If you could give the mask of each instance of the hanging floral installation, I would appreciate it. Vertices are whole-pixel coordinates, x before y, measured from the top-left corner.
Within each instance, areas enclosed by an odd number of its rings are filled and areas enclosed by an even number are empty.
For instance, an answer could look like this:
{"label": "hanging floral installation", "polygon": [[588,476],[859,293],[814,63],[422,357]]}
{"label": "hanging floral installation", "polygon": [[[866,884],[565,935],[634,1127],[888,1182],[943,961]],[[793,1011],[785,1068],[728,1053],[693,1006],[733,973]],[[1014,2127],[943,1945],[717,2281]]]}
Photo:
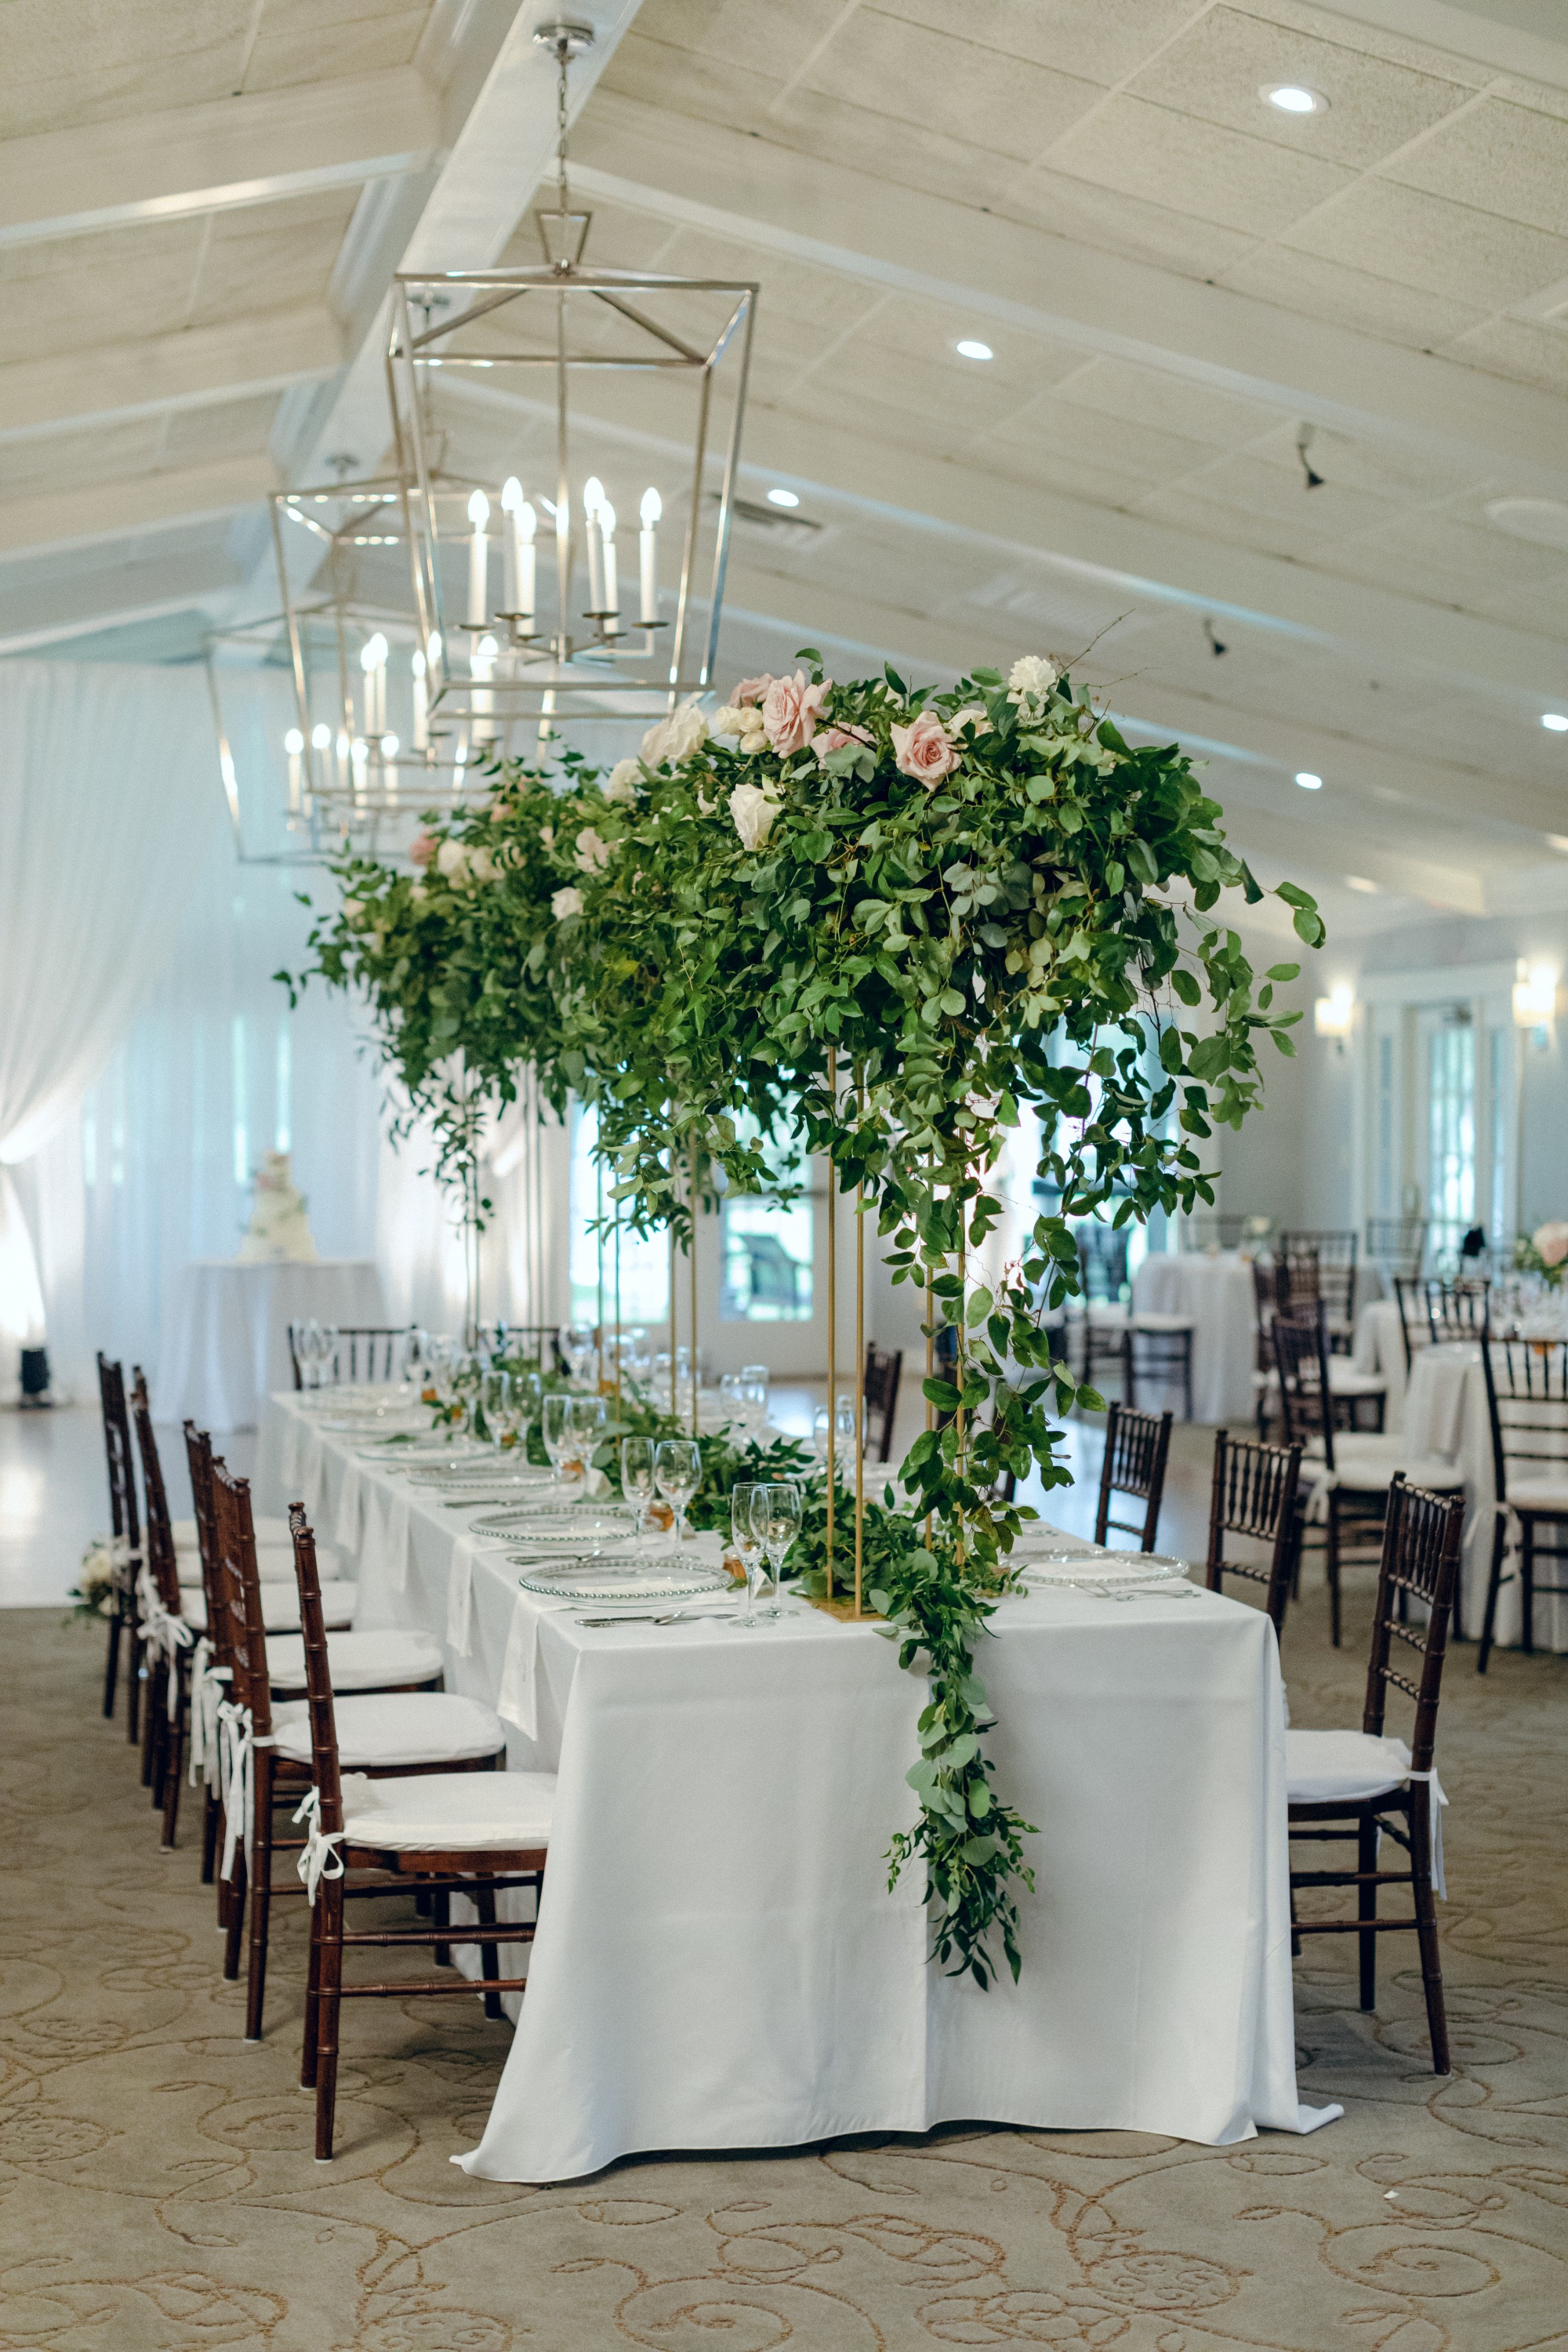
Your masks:
{"label": "hanging floral installation", "polygon": [[[465,1177],[484,1108],[512,1099],[530,1064],[549,1103],[592,1102],[617,1213],[642,1233],[668,1225],[682,1239],[717,1171],[737,1193],[776,1190],[779,1140],[822,1158],[875,1229],[894,1278],[922,1290],[943,1344],[925,1392],[942,1423],[918,1437],[888,1496],[856,1513],[857,1589],[929,1678],[914,1832],[895,1841],[891,1869],[923,1861],[936,1958],[984,1986],[995,1973],[993,1936],[1015,1976],[1025,1823],[995,1793],[982,1738],[990,1719],[974,1650],[1005,1581],[1021,1514],[995,1498],[1006,1472],[1066,1484],[1053,1415],[1100,1401],[1053,1358],[1047,1318],[1078,1290],[1077,1224],[1101,1214],[1121,1224],[1213,1202],[1200,1147],[1258,1105],[1261,1041],[1294,1050],[1273,991],[1299,971],[1283,962],[1258,978],[1215,908],[1226,889],[1264,897],[1178,746],[1133,748],[1046,658],[973,673],[949,691],[911,687],[897,675],[836,684],[807,648],[792,676],[746,679],[717,711],[682,705],[605,775],[568,751],[550,770],[500,766],[488,807],[430,822],[407,869],[347,857],[339,907],[311,934],[317,974],[369,1000],[380,1047],[416,1108],[436,1119],[449,1176]],[[992,1172],[1026,1106],[1039,1120],[1038,1179],[1056,1198],[1000,1282],[977,1279],[976,1257],[1004,1215]],[[802,1540],[807,1590],[832,1588],[833,1490]],[[1324,933],[1311,898],[1281,884],[1298,936],[1314,948]]]}

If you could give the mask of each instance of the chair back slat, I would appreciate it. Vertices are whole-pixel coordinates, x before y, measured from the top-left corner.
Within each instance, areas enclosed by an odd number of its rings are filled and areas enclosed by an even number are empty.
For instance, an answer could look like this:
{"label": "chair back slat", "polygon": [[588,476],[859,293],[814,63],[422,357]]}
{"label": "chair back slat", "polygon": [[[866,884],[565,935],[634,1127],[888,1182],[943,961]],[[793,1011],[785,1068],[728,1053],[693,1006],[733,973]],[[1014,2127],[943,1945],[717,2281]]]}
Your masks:
{"label": "chair back slat", "polygon": [[259,1739],[271,1732],[270,1689],[248,1480],[234,1476],[221,1459],[213,1459],[212,1491],[216,1542],[217,1570],[231,1666],[233,1693],[237,1701],[249,1708],[255,1733]]}
{"label": "chair back slat", "polygon": [[1079,1257],[1082,1295],[1087,1303],[1113,1305],[1121,1302],[1127,1288],[1128,1232],[1087,1220],[1077,1226],[1075,1236]]}
{"label": "chair back slat", "polygon": [[[333,1383],[345,1380],[353,1382],[388,1383],[402,1377],[402,1351],[410,1335],[410,1327],[336,1327],[336,1343],[331,1360],[331,1379]],[[288,1340],[294,1389],[300,1391],[305,1385],[299,1340],[306,1326],[290,1322],[288,1328]]]}
{"label": "chair back slat", "polygon": [[[1222,1591],[1221,1578],[1227,1573],[1268,1583],[1268,1612],[1279,1634],[1282,1629],[1300,1533],[1300,1479],[1302,1447],[1300,1440],[1282,1446],[1232,1436],[1222,1427],[1215,1437],[1206,1566],[1209,1588]],[[1271,1548],[1268,1570],[1227,1559],[1226,1535],[1238,1535]]]}
{"label": "chair back slat", "polygon": [[1435,1345],[1480,1341],[1489,1326],[1489,1278],[1473,1277],[1451,1281],[1432,1279],[1421,1286],[1430,1341]]}
{"label": "chair back slat", "polygon": [[1281,1234],[1279,1254],[1287,1261],[1310,1256],[1316,1262],[1316,1286],[1313,1294],[1298,1294],[1292,1278],[1291,1296],[1314,1295],[1321,1298],[1331,1323],[1353,1325],[1358,1276],[1357,1257],[1359,1235],[1352,1230],[1296,1231]]}
{"label": "chair back slat", "polygon": [[121,1363],[109,1361],[100,1351],[97,1358],[109,1478],[112,1534],[125,1541],[132,1552],[140,1549],[141,1535],[122,1369]]}
{"label": "chair back slat", "polygon": [[327,1639],[323,1620],[314,1536],[301,1505],[290,1506],[289,1519],[300,1608],[315,1784],[319,1801],[319,1828],[324,1832],[336,1832],[342,1828],[341,1773]]}
{"label": "chair back slat", "polygon": [[1202,1251],[1216,1244],[1222,1251],[1235,1251],[1240,1248],[1249,1221],[1247,1213],[1195,1212],[1185,1220],[1186,1230],[1194,1247]]}
{"label": "chair back slat", "polygon": [[1387,1267],[1392,1275],[1413,1283],[1420,1278],[1426,1253],[1428,1221],[1418,1217],[1369,1217],[1366,1225],[1366,1253],[1369,1259]]}
{"label": "chair back slat", "polygon": [[213,1496],[213,1454],[209,1433],[198,1431],[191,1420],[184,1423],[189,1475],[206,1606],[206,1633],[216,1665],[233,1671],[223,1588],[218,1570],[218,1554]]}
{"label": "chair back slat", "polygon": [[1489,1339],[1480,1349],[1490,1426],[1496,1497],[1500,1503],[1508,1501],[1510,1475],[1516,1467],[1530,1475],[1551,1470],[1568,1481],[1568,1339]]}
{"label": "chair back slat", "polygon": [[[882,1352],[872,1343],[868,1344],[863,1381],[863,1391],[866,1420],[865,1442],[868,1454],[875,1448],[875,1458],[883,1464],[890,1459],[896,1411],[901,1374],[902,1351]],[[873,1439],[871,1424],[873,1415],[879,1416],[879,1425]]]}
{"label": "chair back slat", "polygon": [[1334,1470],[1333,1420],[1322,1304],[1318,1300],[1307,1311],[1276,1313],[1271,1336],[1279,1379],[1282,1417],[1287,1444],[1321,1439],[1326,1467]]}
{"label": "chair back slat", "polygon": [[[1155,1549],[1173,1416],[1168,1408],[1157,1417],[1116,1402],[1109,1406],[1094,1541],[1103,1545],[1110,1529],[1135,1535],[1145,1553]],[[1146,1507],[1141,1522],[1128,1522],[1110,1517],[1113,1492],[1144,1500]]]}
{"label": "chair back slat", "polygon": [[141,1367],[134,1367],[132,1402],[138,1448],[141,1456],[146,1514],[145,1559],[163,1607],[173,1617],[182,1613],[174,1535],[151,1412],[146,1381]]}
{"label": "chair back slat", "polygon": [[[1410,1486],[1400,1472],[1391,1482],[1386,1510],[1363,1726],[1363,1731],[1377,1737],[1384,1734],[1387,1692],[1391,1686],[1414,1701],[1415,1715],[1410,1740],[1413,1770],[1419,1773],[1431,1769],[1447,1638],[1458,1574],[1465,1502],[1462,1494],[1438,1496]],[[1389,1662],[1396,1626],[1402,1642],[1423,1655],[1420,1681],[1415,1683]],[[1425,1626],[1411,1624],[1407,1607],[1412,1599],[1425,1604],[1427,1613]]]}

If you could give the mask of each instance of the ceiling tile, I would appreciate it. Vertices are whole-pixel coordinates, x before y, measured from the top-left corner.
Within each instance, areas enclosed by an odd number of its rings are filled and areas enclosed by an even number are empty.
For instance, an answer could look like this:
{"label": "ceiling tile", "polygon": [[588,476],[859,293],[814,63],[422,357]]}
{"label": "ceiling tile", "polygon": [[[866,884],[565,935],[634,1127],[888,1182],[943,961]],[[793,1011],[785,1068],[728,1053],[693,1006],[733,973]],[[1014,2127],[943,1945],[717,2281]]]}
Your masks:
{"label": "ceiling tile", "polygon": [[[1160,488],[1141,503],[1139,513],[1198,540],[1241,548],[1327,569],[1340,542],[1311,521],[1308,509],[1284,499],[1272,506],[1261,494],[1252,505],[1242,503],[1239,495],[1228,499],[1205,494],[1205,478],[1194,477],[1181,484]],[[1227,461],[1233,469],[1249,462],[1238,459]]]}
{"label": "ceiling tile", "polygon": [[1184,214],[1160,201],[1139,198],[1038,164],[1020,174],[1009,175],[986,200],[987,209],[1016,221],[1199,278],[1213,278],[1257,247],[1257,236]]}
{"label": "ceiling tile", "polygon": [[943,446],[957,446],[1016,409],[1019,396],[1014,387],[985,367],[963,361],[940,342],[922,357],[879,332],[880,319],[875,319],[813,370],[809,378],[814,401],[826,395],[837,398],[841,421],[856,424],[862,398],[929,422],[942,435]]}
{"label": "ceiling tile", "polygon": [[209,236],[193,294],[189,324],[197,325],[318,301],[324,297],[357,194],[353,189],[338,189],[285,203],[212,215]]}
{"label": "ceiling tile", "polygon": [[1445,355],[1489,373],[1534,385],[1550,393],[1568,397],[1568,325],[1542,325],[1504,318],[1493,318],[1472,327],[1447,345]]}
{"label": "ceiling tile", "polygon": [[1005,439],[991,434],[972,442],[963,452],[964,464],[988,475],[1121,511],[1133,511],[1149,492],[1149,478],[1132,470],[1091,462],[1046,437]]}
{"label": "ceiling tile", "polygon": [[1301,464],[1292,449],[1289,466],[1273,462],[1261,452],[1238,453],[1218,459],[1187,479],[1183,488],[1191,498],[1220,504],[1287,526],[1305,536],[1305,543],[1341,538],[1375,527],[1394,512],[1388,499],[1327,477],[1318,488],[1309,488]]}
{"label": "ceiling tile", "polygon": [[864,5],[845,16],[837,31],[808,65],[800,86],[906,124],[919,137],[937,116],[949,134],[1000,155],[1026,159],[1039,153],[1056,131],[1086,111],[1100,95],[1094,84],[1014,56],[1004,76],[996,73],[994,56],[960,35],[900,20]]}
{"label": "ceiling tile", "polygon": [[[1422,350],[1433,350],[1481,320],[1489,305],[1457,301],[1445,292],[1404,286],[1359,268],[1278,246],[1254,248],[1218,274],[1226,287],[1334,325],[1341,325]],[[1370,241],[1359,257],[1367,264],[1383,258]]]}
{"label": "ceiling tile", "polygon": [[787,8],[758,4],[758,0],[646,0],[611,66],[626,56],[629,43],[663,46],[683,54],[686,60],[733,59],[743,65],[745,71],[779,88],[787,83],[842,16],[846,0],[791,0]]}
{"label": "ceiling tile", "polygon": [[1384,180],[1369,178],[1359,183],[1337,201],[1286,234],[1286,243],[1356,268],[1376,256],[1378,276],[1493,310],[1568,277],[1568,240]]}
{"label": "ceiling tile", "polygon": [[1325,565],[1405,590],[1410,594],[1464,609],[1468,596],[1490,586],[1538,582],[1556,577],[1563,569],[1562,552],[1531,545],[1488,528],[1479,528],[1442,513],[1418,512],[1396,518],[1363,538],[1333,547],[1323,558]]}
{"label": "ceiling tile", "polygon": [[39,439],[0,444],[0,498],[8,499],[41,495],[55,488],[75,491],[86,487],[150,471],[159,461],[165,419],[153,417]]}
{"label": "ceiling tile", "polygon": [[[718,120],[737,130],[766,129],[769,110],[783,87],[778,73],[767,70],[765,60],[742,41],[721,49],[678,47],[666,40],[650,38],[637,22],[626,30],[606,64],[597,87],[700,120]],[[591,120],[593,102],[590,99],[584,119]]]}
{"label": "ceiling tile", "polygon": [[187,322],[193,281],[205,235],[205,221],[196,218],[106,231],[92,236],[0,248],[0,275],[7,334],[15,350],[33,359],[177,331]]}
{"label": "ceiling tile", "polygon": [[435,0],[264,0],[259,26],[260,37],[270,37],[291,33],[318,33],[350,26],[360,26],[369,35],[384,20],[417,16],[422,26],[434,15]]}
{"label": "ceiling tile", "polygon": [[[1009,60],[1024,58],[1108,87],[1121,81],[1193,16],[1194,0],[968,0],[963,14],[964,40]],[[942,32],[951,31],[956,18],[952,0],[876,0],[884,14]]]}
{"label": "ceiling tile", "polygon": [[911,404],[899,368],[889,364],[877,387],[886,396],[875,398],[858,383],[850,392],[830,367],[816,371],[790,387],[781,402],[790,414],[828,425],[843,425],[847,420],[863,436],[879,436],[920,457],[952,458],[959,454],[974,432],[973,420],[955,414],[949,404],[940,403],[934,407]]}
{"label": "ceiling tile", "polygon": [[172,467],[194,465],[265,451],[277,407],[277,394],[268,394],[171,414],[160,462]]}
{"label": "ceiling tile", "polygon": [[1047,159],[1058,171],[1258,236],[1278,233],[1352,183],[1352,173],[1339,165],[1128,97],[1110,100],[1088,123],[1053,142]]}
{"label": "ceiling tile", "polygon": [[1386,165],[1386,175],[1405,185],[1563,236],[1568,236],[1568,120],[1483,98],[1458,119],[1441,126],[1407,153]]}
{"label": "ceiling tile", "polygon": [[1279,410],[1216,391],[1205,384],[1115,358],[1095,358],[1061,388],[1065,397],[1134,424],[1148,425],[1208,447],[1232,447],[1273,428],[1279,422]]}
{"label": "ceiling tile", "polygon": [[1068,393],[1048,393],[1005,420],[992,438],[1003,447],[1047,448],[1055,457],[1083,461],[1152,483],[1172,481],[1207,463],[1213,451],[1187,437],[1100,411],[1074,397]]}
{"label": "ceiling tile", "polygon": [[[1373,58],[1342,42],[1311,38],[1247,10],[1221,5],[1206,15],[1131,83],[1131,95],[1310,157],[1364,168],[1436,124],[1470,94],[1460,83]],[[1304,83],[1330,100],[1326,110],[1309,117],[1290,117],[1268,105],[1259,93],[1268,84]]]}

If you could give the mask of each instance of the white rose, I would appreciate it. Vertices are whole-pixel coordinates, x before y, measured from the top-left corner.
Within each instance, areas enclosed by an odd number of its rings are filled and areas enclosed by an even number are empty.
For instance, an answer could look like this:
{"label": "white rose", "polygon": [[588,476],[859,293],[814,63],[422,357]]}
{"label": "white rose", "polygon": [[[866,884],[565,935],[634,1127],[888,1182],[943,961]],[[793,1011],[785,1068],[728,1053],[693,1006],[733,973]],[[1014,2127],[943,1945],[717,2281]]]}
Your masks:
{"label": "white rose", "polygon": [[462,877],[468,863],[468,853],[465,843],[454,838],[447,838],[442,842],[437,852],[436,863],[439,873],[449,880],[454,882]]}
{"label": "white rose", "polygon": [[552,914],[558,922],[581,914],[584,903],[581,892],[575,887],[565,887],[553,893],[551,901]]}
{"label": "white rose", "polygon": [[427,887],[422,880],[412,885],[410,892],[411,900],[416,903],[423,903],[427,897]]}
{"label": "white rose", "polygon": [[350,897],[342,901],[342,911],[344,920],[352,926],[357,924],[364,910],[363,901]]}
{"label": "white rose", "polygon": [[1059,675],[1057,667],[1045,656],[1022,656],[1013,665],[1008,677],[1009,700],[1019,706],[1026,704],[1039,705],[1048,698]]}
{"label": "white rose", "polygon": [[471,878],[480,883],[489,883],[499,878],[500,870],[489,848],[481,845],[472,850],[469,856],[468,868]]}
{"label": "white rose", "polygon": [[603,871],[607,865],[610,854],[609,845],[592,826],[581,829],[575,838],[574,864],[585,874]]}
{"label": "white rose", "polygon": [[612,802],[631,803],[636,800],[643,772],[639,761],[627,758],[616,763],[602,786],[605,797]]}
{"label": "white rose", "polygon": [[768,738],[763,731],[753,731],[742,737],[738,747],[741,753],[746,756],[755,756],[768,749]]}
{"label": "white rose", "polygon": [[727,705],[721,707],[714,711],[710,721],[710,730],[712,735],[738,737],[752,730],[756,713],[742,707]]}
{"label": "white rose", "polygon": [[729,809],[743,846],[751,852],[764,845],[779,810],[780,803],[759,786],[742,782],[734,788],[729,797]]}
{"label": "white rose", "polygon": [[540,840],[542,845],[547,853],[552,850],[555,837],[553,825],[547,823],[540,827]]}
{"label": "white rose", "polygon": [[708,722],[693,695],[670,716],[654,724],[644,736],[641,755],[647,765],[656,767],[665,762],[679,764],[702,747],[709,735]]}
{"label": "white rose", "polygon": [[954,713],[944,724],[950,740],[957,742],[961,731],[967,729],[976,735],[991,731],[989,719],[983,706],[968,705]]}

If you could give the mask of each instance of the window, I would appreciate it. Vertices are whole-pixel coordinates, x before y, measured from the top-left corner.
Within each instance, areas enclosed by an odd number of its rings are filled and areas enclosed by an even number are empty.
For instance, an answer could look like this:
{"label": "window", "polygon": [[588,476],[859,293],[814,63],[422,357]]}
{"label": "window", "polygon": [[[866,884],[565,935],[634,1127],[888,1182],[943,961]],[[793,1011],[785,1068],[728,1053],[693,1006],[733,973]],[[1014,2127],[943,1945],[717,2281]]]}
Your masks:
{"label": "window", "polygon": [[1476,1072],[1475,1031],[1468,1006],[1444,1007],[1441,1023],[1429,1034],[1429,1166],[1428,1196],[1433,1221],[1466,1228],[1474,1223],[1476,1195]]}
{"label": "window", "polygon": [[[602,1204],[606,1212],[610,1206],[607,1171],[603,1183],[593,1156],[597,1115],[592,1107],[577,1106],[573,1113],[570,1188],[570,1242],[569,1254],[571,1320],[595,1322],[599,1318],[601,1265],[600,1240],[593,1229]],[[668,1239],[662,1232],[642,1237],[624,1228],[619,1237],[619,1284],[620,1320],[623,1326],[657,1324],[668,1316]],[[603,1303],[605,1320],[614,1320],[616,1311],[616,1244],[613,1233],[605,1233],[603,1247]]]}
{"label": "window", "polygon": [[809,1195],[787,1204],[755,1197],[726,1198],[722,1213],[722,1264],[720,1313],[721,1321],[809,1322],[814,1311],[814,1206]]}

